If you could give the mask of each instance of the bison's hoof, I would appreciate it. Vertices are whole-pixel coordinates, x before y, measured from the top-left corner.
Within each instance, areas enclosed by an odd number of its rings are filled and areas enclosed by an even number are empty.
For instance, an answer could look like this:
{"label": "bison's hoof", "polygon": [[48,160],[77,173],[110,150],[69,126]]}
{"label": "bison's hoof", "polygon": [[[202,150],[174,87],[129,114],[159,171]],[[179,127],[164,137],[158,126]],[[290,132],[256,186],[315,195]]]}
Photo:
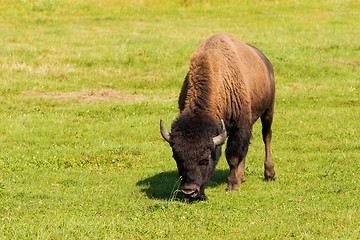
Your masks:
{"label": "bison's hoof", "polygon": [[273,176],[275,177],[265,177],[265,181],[275,181],[276,179],[276,175]]}
{"label": "bison's hoof", "polygon": [[226,190],[227,192],[234,191],[239,191],[238,185],[237,184],[235,185],[231,185],[233,184],[229,185],[228,186]]}

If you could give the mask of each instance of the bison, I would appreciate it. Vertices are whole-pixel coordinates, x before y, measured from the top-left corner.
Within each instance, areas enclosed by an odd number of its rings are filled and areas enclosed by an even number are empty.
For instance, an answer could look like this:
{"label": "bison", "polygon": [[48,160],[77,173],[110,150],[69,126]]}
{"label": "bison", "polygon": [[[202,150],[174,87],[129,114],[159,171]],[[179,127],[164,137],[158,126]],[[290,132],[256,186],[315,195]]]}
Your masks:
{"label": "bison", "polygon": [[252,134],[252,126],[260,116],[262,124],[262,132],[266,155],[264,165],[265,169],[264,174],[266,180],[275,180],[274,166],[270,153],[270,143],[272,135],[271,127],[273,118],[275,94],[275,83],[272,65],[265,55],[256,48],[237,39],[233,35],[222,33],[211,36],[201,43],[191,57],[189,70],[184,81],[178,101],[180,113],[171,126],[171,133],[167,131],[161,117],[160,124],[161,135],[171,146],[181,180],[180,189],[187,199],[206,199],[205,189],[213,174],[221,154],[221,147],[228,135],[227,145],[225,152],[230,171],[228,182],[227,191],[238,190],[238,185],[245,181],[244,174],[245,161]]}

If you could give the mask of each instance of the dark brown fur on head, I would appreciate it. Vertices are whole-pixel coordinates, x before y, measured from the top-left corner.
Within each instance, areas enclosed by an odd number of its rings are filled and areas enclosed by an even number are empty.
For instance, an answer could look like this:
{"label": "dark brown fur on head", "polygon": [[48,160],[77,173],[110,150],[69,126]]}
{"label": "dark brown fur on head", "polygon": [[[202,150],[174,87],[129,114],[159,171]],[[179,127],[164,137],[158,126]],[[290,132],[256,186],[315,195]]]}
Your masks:
{"label": "dark brown fur on head", "polygon": [[[171,128],[172,142],[172,147],[178,151],[183,153],[187,152],[186,157],[189,158],[195,158],[200,156],[199,151],[203,151],[201,150],[210,148],[208,149],[214,150],[212,138],[218,135],[221,131],[221,127],[212,117],[204,115],[197,115],[191,112],[184,112],[174,121]],[[196,151],[191,151],[188,147],[189,144],[191,148],[196,148]]]}

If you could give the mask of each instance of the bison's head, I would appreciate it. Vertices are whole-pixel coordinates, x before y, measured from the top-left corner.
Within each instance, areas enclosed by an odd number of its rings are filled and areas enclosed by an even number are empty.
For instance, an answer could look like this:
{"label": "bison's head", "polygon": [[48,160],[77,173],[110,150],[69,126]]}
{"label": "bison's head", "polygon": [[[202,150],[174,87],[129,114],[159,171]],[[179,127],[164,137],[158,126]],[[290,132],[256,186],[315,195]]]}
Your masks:
{"label": "bison's head", "polygon": [[164,126],[162,118],[161,117],[160,124],[161,134],[170,145],[173,151],[173,156],[176,161],[181,182],[180,189],[183,194],[188,198],[199,199],[205,199],[205,188],[213,174],[221,154],[221,146],[224,142],[227,136],[227,135],[224,123],[221,119],[221,124],[217,124],[215,120],[208,117],[181,115],[172,125],[171,133],[168,132]]}

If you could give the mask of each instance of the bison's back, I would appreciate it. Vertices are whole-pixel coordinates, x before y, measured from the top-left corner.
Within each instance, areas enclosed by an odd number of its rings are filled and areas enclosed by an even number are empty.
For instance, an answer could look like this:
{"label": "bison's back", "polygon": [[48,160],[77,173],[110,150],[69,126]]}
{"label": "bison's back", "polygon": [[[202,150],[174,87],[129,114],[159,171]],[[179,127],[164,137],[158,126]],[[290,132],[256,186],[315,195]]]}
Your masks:
{"label": "bison's back", "polygon": [[[202,42],[196,51],[192,54],[190,64],[190,69],[184,83],[183,87],[179,100],[179,106],[181,111],[187,108],[203,110],[211,114],[216,115],[217,120],[224,119],[228,126],[234,121],[241,125],[240,122],[247,121],[251,122],[257,119],[267,108],[273,104],[274,94],[274,84],[271,64],[263,54],[255,48],[247,44],[240,41],[230,34],[223,33],[212,36]],[[241,116],[250,116],[245,120],[240,120]]]}

